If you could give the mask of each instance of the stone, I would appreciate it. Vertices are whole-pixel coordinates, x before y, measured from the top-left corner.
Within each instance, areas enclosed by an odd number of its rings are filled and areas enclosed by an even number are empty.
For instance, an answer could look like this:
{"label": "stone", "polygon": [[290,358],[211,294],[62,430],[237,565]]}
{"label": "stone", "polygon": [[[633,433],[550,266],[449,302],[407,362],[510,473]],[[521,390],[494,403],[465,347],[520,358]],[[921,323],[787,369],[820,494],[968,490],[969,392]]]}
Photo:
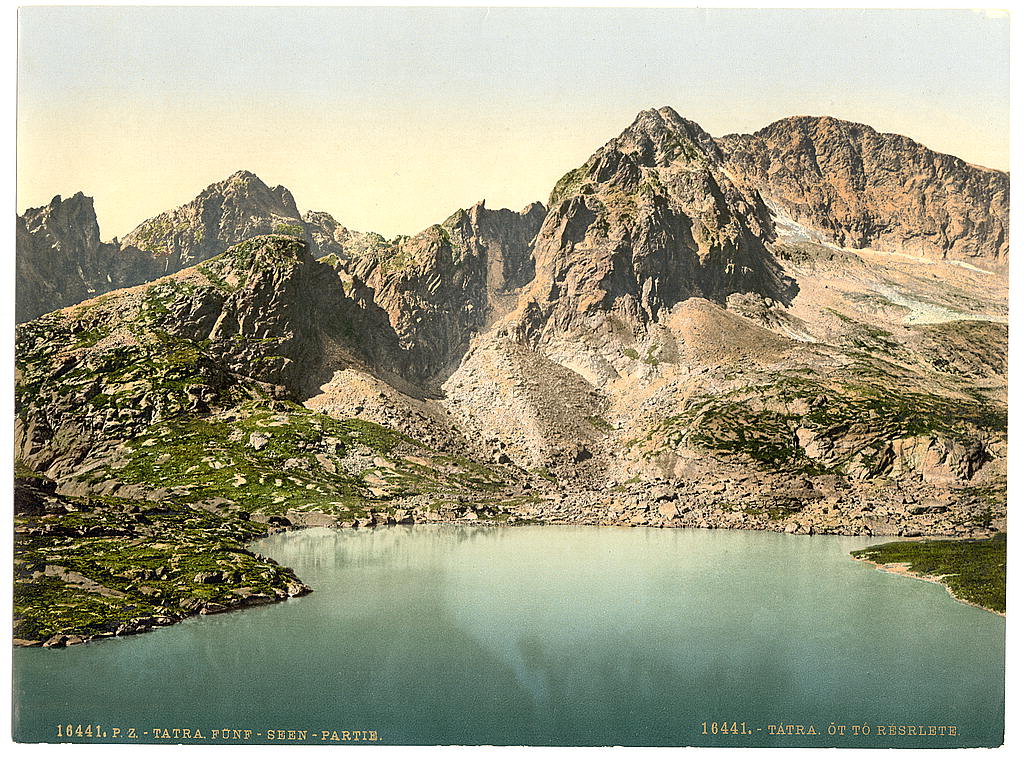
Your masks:
{"label": "stone", "polygon": [[258,432],[254,432],[250,434],[248,441],[248,445],[255,450],[258,451],[262,450],[267,444],[269,442],[269,438],[263,434]]}
{"label": "stone", "polygon": [[396,509],[393,516],[396,524],[412,524],[414,521],[412,515],[407,511],[403,509]]}
{"label": "stone", "polygon": [[677,517],[679,513],[675,505],[671,503],[661,504],[658,508],[658,512],[665,520],[671,520]]}

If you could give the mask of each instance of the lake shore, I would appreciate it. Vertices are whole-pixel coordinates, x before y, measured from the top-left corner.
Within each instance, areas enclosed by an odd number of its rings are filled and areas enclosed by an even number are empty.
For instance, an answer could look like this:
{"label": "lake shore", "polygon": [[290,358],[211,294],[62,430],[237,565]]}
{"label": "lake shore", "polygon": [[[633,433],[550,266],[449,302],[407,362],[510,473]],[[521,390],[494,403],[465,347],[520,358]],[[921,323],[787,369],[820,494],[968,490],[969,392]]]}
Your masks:
{"label": "lake shore", "polygon": [[930,575],[913,572],[910,568],[910,563],[880,563],[857,557],[853,557],[854,561],[864,562],[874,566],[881,571],[915,579],[938,584],[944,587],[951,597],[958,602],[990,612],[1006,618],[1005,611],[996,610],[974,602],[957,595],[950,587],[946,581],[947,575]]}
{"label": "lake shore", "polygon": [[[436,495],[400,498],[361,513],[338,515],[318,510],[292,510],[270,515],[199,508],[169,500],[154,502],[112,497],[63,497],[43,481],[18,479],[16,526],[16,605],[14,643],[20,646],[66,647],[98,639],[141,633],[198,615],[215,614],[278,601],[311,592],[292,570],[246,549],[253,539],[308,527],[367,528],[412,524],[597,526],[745,530],[807,535],[916,536],[940,518],[946,527],[949,511],[915,515],[900,504],[886,510],[867,502],[869,509],[831,508],[820,502],[806,502],[791,510],[766,509],[751,501],[742,509],[702,496],[696,497],[667,488],[572,492],[554,489],[517,500],[505,499],[492,506],[458,499],[438,500]],[[991,537],[992,528],[963,524],[951,537]]]}
{"label": "lake shore", "polygon": [[891,543],[873,546],[851,552],[853,559],[871,564],[882,571],[942,585],[954,600],[1005,617],[1006,559],[1006,533],[999,533],[989,538],[969,540],[929,539]]}

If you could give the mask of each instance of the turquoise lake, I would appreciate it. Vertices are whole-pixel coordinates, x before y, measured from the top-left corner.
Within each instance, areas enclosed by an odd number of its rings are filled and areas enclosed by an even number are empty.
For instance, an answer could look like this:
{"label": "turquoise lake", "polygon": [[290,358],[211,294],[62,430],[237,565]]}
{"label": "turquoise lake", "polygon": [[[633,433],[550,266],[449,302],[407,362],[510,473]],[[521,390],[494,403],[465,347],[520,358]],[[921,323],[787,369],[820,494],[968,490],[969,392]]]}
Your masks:
{"label": "turquoise lake", "polygon": [[[188,728],[210,740],[213,729],[249,729],[255,742],[269,742],[267,730],[307,731],[306,742],[320,744],[320,731],[375,731],[383,744],[812,746],[954,747],[999,745],[1003,734],[1004,618],[954,601],[940,585],[882,572],[848,557],[851,550],[883,541],[878,538],[786,535],[762,532],[561,526],[467,527],[444,525],[351,530],[311,529],[274,535],[254,547],[293,569],[316,593],[275,605],[193,619],[143,635],[99,641],[62,650],[15,649],[15,739],[57,742],[56,725],[91,725],[136,729],[137,741],[179,742],[154,737],[153,729]],[[877,726],[956,726],[957,736],[878,735]],[[746,723],[748,735],[711,734],[710,723]],[[777,725],[814,726],[817,735],[775,735]],[[872,733],[854,737],[851,726],[866,724]],[[847,726],[844,735],[827,733],[829,723]]]}

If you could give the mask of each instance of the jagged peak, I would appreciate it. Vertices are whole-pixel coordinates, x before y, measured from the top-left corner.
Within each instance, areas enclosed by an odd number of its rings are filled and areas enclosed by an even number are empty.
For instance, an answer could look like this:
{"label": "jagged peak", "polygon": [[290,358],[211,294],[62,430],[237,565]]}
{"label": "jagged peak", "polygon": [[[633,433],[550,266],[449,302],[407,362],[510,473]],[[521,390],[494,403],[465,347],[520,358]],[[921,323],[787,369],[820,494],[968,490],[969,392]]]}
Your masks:
{"label": "jagged peak", "polygon": [[547,208],[554,208],[566,200],[579,194],[583,187],[592,182],[601,183],[609,181],[635,185],[643,167],[668,167],[672,165],[703,167],[722,163],[722,153],[714,138],[695,122],[682,117],[670,106],[641,110],[630,125],[618,136],[609,141],[592,155],[585,164],[568,172],[557,181],[548,199]]}
{"label": "jagged peak", "polygon": [[[294,205],[294,199],[290,191],[282,185],[270,186],[252,171],[243,169],[235,172],[223,180],[210,184],[195,200],[214,195],[237,195],[240,188],[243,195],[253,196],[272,195],[282,200],[288,206]],[[297,208],[295,215],[298,216]]]}
{"label": "jagged peak", "polygon": [[26,208],[25,215],[36,213],[48,210],[52,211],[60,208],[69,207],[92,207],[94,203],[93,197],[85,195],[83,191],[79,191],[66,198],[59,194],[55,195],[48,203],[42,206]]}
{"label": "jagged peak", "polygon": [[653,162],[658,165],[666,165],[682,158],[687,161],[711,160],[716,161],[720,159],[720,152],[713,138],[697,123],[681,116],[670,106],[642,110],[626,129],[606,146],[626,153],[636,153],[646,162]]}
{"label": "jagged peak", "polygon": [[472,221],[478,220],[482,214],[498,215],[505,214],[515,214],[519,216],[526,216],[537,213],[538,209],[542,211],[546,212],[546,206],[539,201],[534,201],[528,204],[520,211],[515,211],[506,207],[495,209],[486,207],[486,199],[481,199],[467,209],[461,209],[450,216],[448,221],[460,218],[464,214]]}
{"label": "jagged peak", "polygon": [[348,232],[348,228],[336,219],[330,212],[311,209],[302,214],[300,218],[304,223],[316,226],[324,226],[330,228],[341,229]]}
{"label": "jagged peak", "polygon": [[83,224],[87,226],[89,234],[98,240],[98,224],[95,211],[93,198],[80,191],[66,198],[56,194],[46,205],[28,208],[17,218],[34,229],[41,225],[45,225],[54,220],[63,220],[67,223]]}
{"label": "jagged peak", "polygon": [[92,202],[93,198],[85,195],[83,191],[78,191],[64,200],[60,194],[55,195],[53,199],[50,201],[50,205],[61,205],[62,203],[81,202],[83,201]]}
{"label": "jagged peak", "polygon": [[205,204],[212,199],[217,202],[222,198],[231,200],[232,204],[254,204],[259,207],[266,205],[276,206],[280,203],[284,208],[280,210],[284,215],[300,219],[300,215],[291,192],[283,186],[270,187],[253,172],[246,170],[239,170],[224,179],[211,184],[189,201],[177,207],[165,211],[141,223],[136,229],[150,225],[154,220],[177,215],[184,210]]}
{"label": "jagged peak", "polygon": [[204,192],[223,192],[227,190],[241,186],[248,189],[270,190],[270,186],[254,173],[248,170],[243,169],[235,172],[223,180],[215,182],[208,186]]}
{"label": "jagged peak", "polygon": [[239,181],[250,182],[258,182],[265,185],[266,183],[253,172],[245,169],[242,169],[235,172],[228,177],[225,182]]}
{"label": "jagged peak", "polygon": [[302,216],[302,219],[306,221],[317,219],[331,222],[337,224],[337,220],[330,212],[310,209],[305,212]]}

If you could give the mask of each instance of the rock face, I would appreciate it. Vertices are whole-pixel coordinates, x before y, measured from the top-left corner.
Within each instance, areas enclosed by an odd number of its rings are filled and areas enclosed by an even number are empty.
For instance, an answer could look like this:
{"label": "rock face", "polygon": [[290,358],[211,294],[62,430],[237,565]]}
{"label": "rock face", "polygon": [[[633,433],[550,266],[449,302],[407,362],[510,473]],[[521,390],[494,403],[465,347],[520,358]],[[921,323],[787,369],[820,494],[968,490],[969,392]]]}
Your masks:
{"label": "rock face", "polygon": [[18,381],[20,385],[16,431],[17,457],[31,468],[61,477],[106,443],[128,440],[157,421],[188,413],[202,414],[245,381],[254,381],[278,397],[306,398],[337,369],[352,366],[387,367],[398,353],[397,341],[386,321],[376,322],[345,294],[333,269],[311,258],[304,240],[273,234],[250,239],[213,260],[146,285],[117,292],[41,318],[20,327],[16,339]]}
{"label": "rock face", "polygon": [[959,259],[990,267],[1007,265],[1008,250],[1009,174],[972,165],[958,158],[932,151],[904,136],[880,133],[868,126],[827,117],[792,117],[775,122],[751,135],[731,134],[716,140],[727,170],[741,187],[758,192],[775,209],[840,246],[889,250],[933,258]]}
{"label": "rock face", "polygon": [[[308,238],[317,257],[336,251],[337,245],[322,232],[328,225],[329,215],[312,212],[310,226],[301,218],[289,191],[281,186],[270,188],[251,172],[240,171],[223,181],[211,185],[190,203],[141,223],[120,242],[102,243],[92,200],[79,193],[63,201],[58,195],[46,206],[29,210],[17,219],[17,262],[18,280],[16,318],[18,323],[113,290],[148,282],[223,253],[228,247],[256,235],[279,232]],[[317,243],[325,247],[320,253]]]}
{"label": "rock face", "polygon": [[[1002,275],[949,265],[944,255],[995,266],[1006,258],[1005,177],[926,150],[911,141],[830,119],[787,119],[752,135],[716,139],[669,108],[649,110],[555,185],[547,207],[537,202],[518,212],[476,204],[411,237],[352,231],[323,211],[300,216],[290,193],[243,171],[206,189],[194,202],[143,223],[119,246],[101,243],[90,201],[77,195],[19,219],[19,274],[37,309],[48,298],[73,299],[155,277],[154,268],[174,273],[37,319],[19,328],[17,456],[28,467],[63,480],[106,444],[114,446],[169,418],[204,415],[257,386],[269,398],[304,404],[307,412],[377,424],[451,454],[519,468],[544,480],[607,495],[609,482],[681,483],[711,513],[724,498],[718,481],[744,483],[737,496],[806,501],[811,489],[788,486],[809,476],[836,478],[853,490],[887,477],[901,498],[919,486],[960,487],[1005,470],[1006,293]],[[888,245],[910,251],[917,240],[927,257],[881,257],[836,246]],[[252,452],[275,452],[273,438],[244,432]],[[57,261],[51,277],[69,286],[47,292],[44,267]]]}
{"label": "rock face", "polygon": [[517,214],[506,209],[490,210],[481,202],[466,210],[459,210],[441,224],[433,226],[410,238],[399,238],[389,243],[380,239],[362,251],[351,269],[373,294],[373,302],[386,312],[403,348],[409,352],[408,372],[414,380],[428,381],[444,371],[453,369],[466,351],[472,336],[506,313],[514,306],[518,290],[535,277],[531,246],[544,217],[544,207],[536,202]]}
{"label": "rock face", "polygon": [[537,276],[524,300],[518,333],[526,338],[548,329],[564,330],[582,327],[593,313],[609,313],[631,329],[654,322],[665,309],[693,295],[721,301],[730,293],[751,291],[783,301],[792,295],[792,283],[787,281],[765,245],[771,236],[770,214],[758,195],[738,188],[724,172],[721,152],[709,134],[668,107],[642,112],[624,132],[601,148],[582,166],[566,174],[556,185],[549,200],[550,210],[539,233],[535,248]]}
{"label": "rock face", "polygon": [[308,239],[317,258],[332,255],[343,261],[351,258],[351,252],[346,244],[359,234],[353,233],[336,221],[331,214],[321,211],[308,211],[302,218],[306,228]]}
{"label": "rock face", "polygon": [[56,195],[47,206],[29,209],[16,220],[17,279],[16,294],[16,321],[22,322],[57,308],[75,303],[116,288],[130,286],[154,277],[159,265],[151,255],[129,247],[122,250],[116,244],[102,243],[92,199],[78,192],[67,200]]}
{"label": "rock face", "polygon": [[238,171],[225,180],[209,186],[192,201],[174,210],[165,212],[142,223],[123,239],[122,248],[131,247],[150,252],[163,263],[163,274],[169,274],[217,255],[236,243],[254,236],[280,232],[301,236],[305,235],[305,227],[291,193],[282,186],[271,188],[250,171]]}

